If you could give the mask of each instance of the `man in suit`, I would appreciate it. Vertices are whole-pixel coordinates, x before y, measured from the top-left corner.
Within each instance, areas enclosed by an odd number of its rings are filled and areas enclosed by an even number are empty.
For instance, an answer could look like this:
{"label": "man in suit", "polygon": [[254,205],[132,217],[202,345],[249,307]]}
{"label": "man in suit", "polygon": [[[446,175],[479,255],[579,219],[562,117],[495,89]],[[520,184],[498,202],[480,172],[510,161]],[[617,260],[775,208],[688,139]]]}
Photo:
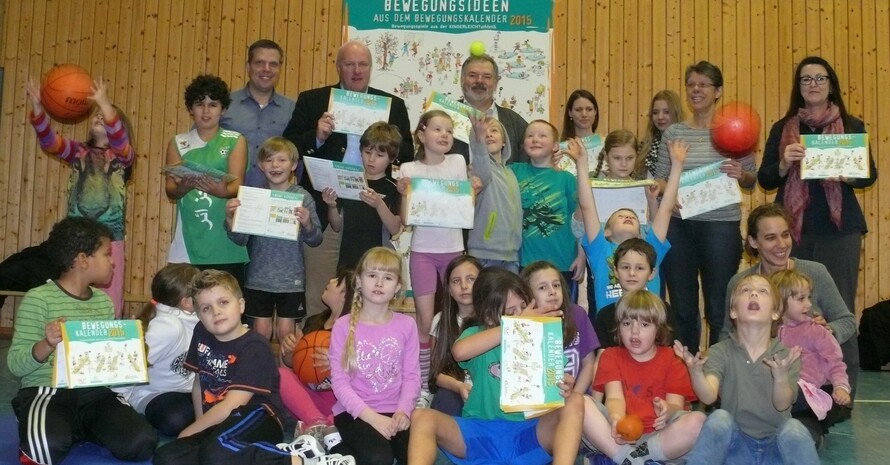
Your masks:
{"label": "man in suit", "polygon": [[[349,41],[339,49],[336,60],[336,67],[339,77],[337,84],[300,92],[291,118],[282,135],[293,142],[299,150],[301,155],[361,165],[360,136],[337,133],[334,115],[327,111],[332,87],[353,91],[385,96],[392,98],[389,119],[389,123],[397,126],[403,138],[396,164],[413,160],[414,148],[406,104],[401,98],[369,86],[372,72],[372,55],[367,46],[359,41]],[[303,172],[299,184],[308,190],[315,200],[319,218],[324,229],[324,239],[320,246],[314,248],[304,247],[304,256],[307,270],[311,269],[312,273],[307,273],[306,296],[308,315],[318,313],[324,309],[320,296],[328,280],[335,275],[340,245],[340,235],[327,226],[327,206],[321,198],[321,193],[314,189],[307,173]]]}
{"label": "man in suit", "polygon": [[[498,119],[505,127],[512,151],[515,155],[510,161],[528,162],[528,157],[521,148],[525,130],[528,124],[524,118],[512,110],[498,105],[494,102],[494,93],[498,86],[500,78],[497,64],[491,56],[484,54],[482,55],[471,55],[464,61],[461,71],[461,85],[464,102],[488,116]],[[469,164],[469,148],[467,144],[455,139],[452,153],[462,153]]]}

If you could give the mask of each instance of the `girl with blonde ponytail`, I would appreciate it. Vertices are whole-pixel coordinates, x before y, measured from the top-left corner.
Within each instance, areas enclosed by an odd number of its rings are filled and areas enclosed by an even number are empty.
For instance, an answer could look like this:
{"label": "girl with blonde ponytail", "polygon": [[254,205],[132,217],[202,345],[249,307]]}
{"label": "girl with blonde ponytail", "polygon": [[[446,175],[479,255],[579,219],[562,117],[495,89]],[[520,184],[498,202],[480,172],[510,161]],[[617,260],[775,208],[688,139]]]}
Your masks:
{"label": "girl with blonde ponytail", "polygon": [[406,465],[410,419],[420,392],[419,342],[416,323],[413,318],[393,311],[390,306],[401,289],[401,258],[395,251],[382,247],[375,247],[366,252],[361,259],[355,272],[355,290],[349,317],[338,319],[332,329],[330,351],[332,387],[337,400],[333,407],[334,423],[342,437],[343,443],[360,463],[390,465],[395,460]]}

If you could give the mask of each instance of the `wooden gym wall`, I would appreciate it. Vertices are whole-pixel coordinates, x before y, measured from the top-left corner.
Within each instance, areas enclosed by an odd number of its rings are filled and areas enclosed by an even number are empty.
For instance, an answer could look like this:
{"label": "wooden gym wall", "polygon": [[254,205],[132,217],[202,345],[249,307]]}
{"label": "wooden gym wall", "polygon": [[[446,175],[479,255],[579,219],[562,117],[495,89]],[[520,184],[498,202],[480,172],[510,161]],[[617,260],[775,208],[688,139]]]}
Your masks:
{"label": "wooden gym wall", "polygon": [[[160,172],[168,139],[191,125],[181,99],[184,86],[198,73],[218,74],[236,89],[245,84],[246,45],[259,38],[272,38],[284,47],[286,55],[278,90],[293,98],[301,91],[337,81],[333,58],[341,41],[343,7],[340,0],[44,0],[0,1],[3,8],[0,41],[5,72],[0,113],[0,251],[2,258],[45,239],[52,224],[65,215],[68,167],[40,151],[25,115],[28,107],[24,84],[29,76],[37,78],[55,63],[77,63],[110,81],[110,96],[133,120],[138,157],[128,193],[126,294],[130,313],[138,310],[148,298],[151,276],[164,264],[173,224],[173,205],[164,197]],[[803,57],[818,53],[830,61],[839,73],[848,110],[865,120],[881,175],[877,184],[859,194],[871,230],[864,242],[857,311],[890,296],[890,251],[883,250],[881,238],[890,238],[889,160],[880,153],[890,149],[890,100],[878,81],[886,82],[890,64],[890,3],[885,0],[556,0],[554,15],[554,58],[551,121],[560,124],[565,97],[579,86],[593,91],[599,102],[601,113],[599,133],[621,128],[643,132],[650,97],[665,87],[682,93],[684,67],[704,58],[722,67],[725,77],[724,100],[744,100],[756,106],[764,121],[763,135],[786,110],[794,66]],[[774,196],[757,188],[743,199],[746,212]],[[87,125],[53,125],[66,136],[84,139]],[[11,311],[7,303],[0,326],[10,326]]]}

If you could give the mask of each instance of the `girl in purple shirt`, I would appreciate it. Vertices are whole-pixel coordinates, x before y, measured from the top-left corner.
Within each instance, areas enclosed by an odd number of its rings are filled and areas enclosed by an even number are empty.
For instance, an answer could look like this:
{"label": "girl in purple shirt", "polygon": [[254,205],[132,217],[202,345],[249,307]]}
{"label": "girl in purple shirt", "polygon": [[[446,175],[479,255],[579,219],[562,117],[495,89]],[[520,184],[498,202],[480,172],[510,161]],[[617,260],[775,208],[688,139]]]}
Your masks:
{"label": "girl in purple shirt", "polygon": [[575,378],[574,391],[584,395],[591,387],[595,366],[595,350],[599,348],[600,344],[592,325],[584,309],[570,301],[566,283],[562,275],[551,262],[544,261],[536,261],[522,269],[522,277],[532,289],[537,305],[552,306],[562,311],[563,319],[563,330],[564,352],[566,359],[565,372]]}

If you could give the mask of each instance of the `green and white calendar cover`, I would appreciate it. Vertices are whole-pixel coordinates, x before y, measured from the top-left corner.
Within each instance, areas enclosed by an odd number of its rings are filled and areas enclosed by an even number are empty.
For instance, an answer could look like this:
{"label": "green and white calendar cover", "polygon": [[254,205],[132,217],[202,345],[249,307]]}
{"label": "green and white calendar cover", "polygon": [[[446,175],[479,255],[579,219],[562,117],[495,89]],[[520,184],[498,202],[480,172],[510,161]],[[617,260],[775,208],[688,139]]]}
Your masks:
{"label": "green and white calendar cover", "polygon": [[62,341],[57,345],[53,376],[53,387],[77,388],[82,387],[133,384],[148,382],[148,378],[143,329],[140,320],[98,320],[96,321],[67,321],[62,324]]}
{"label": "green and white calendar cover", "polygon": [[504,316],[501,320],[502,337],[501,348],[501,390],[500,407],[506,413],[538,411],[564,406],[564,399],[560,394],[558,383],[563,379],[565,362],[563,347],[562,319],[557,317],[524,317]]}
{"label": "green and white calendar cover", "polygon": [[801,135],[801,142],[805,147],[805,156],[801,162],[801,179],[819,179],[843,177],[852,179],[859,178],[868,178],[870,174],[868,139],[868,134],[858,134],[829,134]]}
{"label": "green and white calendar cover", "polygon": [[362,135],[366,129],[374,123],[380,121],[388,122],[392,98],[368,93],[333,88],[331,90],[328,111],[334,115],[334,132],[349,134]]}
{"label": "green and white calendar cover", "polygon": [[433,226],[437,227],[471,229],[474,224],[475,193],[468,180],[452,180],[417,178],[412,177],[406,196],[407,203],[405,224],[416,226]]}

